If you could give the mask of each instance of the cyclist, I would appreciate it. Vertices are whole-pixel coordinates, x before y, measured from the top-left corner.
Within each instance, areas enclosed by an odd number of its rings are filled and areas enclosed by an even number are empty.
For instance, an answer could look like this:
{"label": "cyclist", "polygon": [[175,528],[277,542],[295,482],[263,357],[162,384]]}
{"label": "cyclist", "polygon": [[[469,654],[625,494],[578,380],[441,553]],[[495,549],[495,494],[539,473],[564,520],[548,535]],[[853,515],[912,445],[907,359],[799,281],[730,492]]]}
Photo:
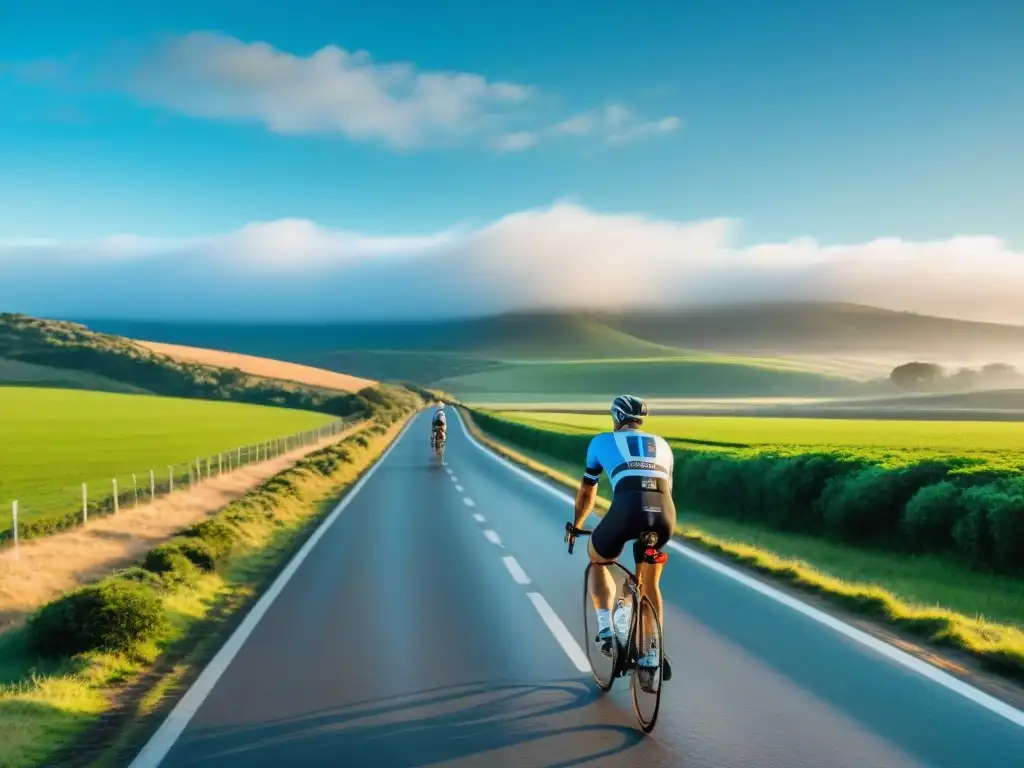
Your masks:
{"label": "cyclist", "polygon": [[439,437],[442,442],[446,439],[446,415],[444,409],[444,404],[442,401],[434,413],[432,420],[431,431],[431,448],[435,448]]}
{"label": "cyclist", "polygon": [[[599,565],[612,562],[621,554],[625,544],[632,539],[634,559],[643,594],[649,598],[660,616],[664,616],[659,586],[663,563],[650,564],[643,561],[644,543],[636,539],[645,531],[654,531],[658,537],[655,548],[660,552],[675,531],[676,515],[671,490],[674,457],[668,444],[663,438],[640,431],[649,409],[641,399],[628,395],[615,397],[611,407],[613,430],[596,435],[589,444],[585,472],[576,497],[574,528],[580,528],[592,510],[601,473],[607,474],[613,490],[610,508],[593,531],[588,546],[591,561]],[[607,566],[594,569],[591,599],[597,613],[599,637],[606,653],[610,652],[612,639],[611,614],[615,585]],[[654,638],[650,638],[647,651],[637,660],[640,667],[657,667],[658,656]],[[671,678],[671,669],[666,656],[663,672],[664,680]]]}

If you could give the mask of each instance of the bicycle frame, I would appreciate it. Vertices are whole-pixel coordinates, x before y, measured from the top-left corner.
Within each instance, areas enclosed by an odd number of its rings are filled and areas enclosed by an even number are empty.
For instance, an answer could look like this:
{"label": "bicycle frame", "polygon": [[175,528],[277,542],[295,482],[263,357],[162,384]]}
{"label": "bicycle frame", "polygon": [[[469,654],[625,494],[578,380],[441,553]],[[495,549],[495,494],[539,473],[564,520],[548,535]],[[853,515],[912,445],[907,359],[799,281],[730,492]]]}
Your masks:
{"label": "bicycle frame", "polygon": [[[659,613],[653,601],[642,593],[642,582],[638,573],[634,573],[614,560],[607,563],[588,563],[586,580],[589,585],[589,569],[597,565],[614,566],[626,575],[622,591],[630,597],[632,607],[627,635],[627,647],[623,647],[617,632],[613,631],[613,641],[620,652],[616,653],[613,669],[606,683],[602,681],[594,668],[595,682],[602,691],[609,691],[614,680],[627,674],[630,670],[634,670],[634,678],[632,682],[634,711],[643,731],[649,734],[656,723],[661,697],[661,688],[666,672],[667,661],[664,656],[663,635]],[[639,684],[647,693],[652,693],[638,677],[640,670],[637,665],[642,638],[640,622],[645,602],[652,613],[656,639],[661,658],[658,689],[655,693],[656,701],[653,714],[649,720],[642,717],[636,689]],[[667,554],[653,549],[657,541],[657,534],[647,530],[638,539],[644,543],[643,563],[662,564],[667,561]],[[569,543],[568,550],[572,555],[576,537],[590,535],[593,531],[574,528],[573,524],[566,522],[566,539]]]}

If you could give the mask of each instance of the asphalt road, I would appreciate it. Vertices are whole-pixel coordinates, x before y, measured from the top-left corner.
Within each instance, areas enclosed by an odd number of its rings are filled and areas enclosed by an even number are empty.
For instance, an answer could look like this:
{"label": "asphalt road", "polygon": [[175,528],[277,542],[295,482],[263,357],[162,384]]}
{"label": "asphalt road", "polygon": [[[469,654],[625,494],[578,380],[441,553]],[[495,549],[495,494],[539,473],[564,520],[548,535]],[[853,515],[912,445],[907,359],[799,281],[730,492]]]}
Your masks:
{"label": "asphalt road", "polygon": [[444,469],[432,466],[426,417],[421,414],[311,547],[264,614],[260,605],[132,766],[191,766],[481,766],[668,766],[692,768],[1009,768],[1024,766],[1024,714],[1017,723],[907,667],[895,654],[878,651],[727,574],[675,552],[661,582],[666,604],[665,643],[676,673],[665,689],[658,728],[647,738],[637,729],[625,679],[602,697],[581,667],[583,546],[569,557],[561,537],[572,507],[475,446],[453,418]]}

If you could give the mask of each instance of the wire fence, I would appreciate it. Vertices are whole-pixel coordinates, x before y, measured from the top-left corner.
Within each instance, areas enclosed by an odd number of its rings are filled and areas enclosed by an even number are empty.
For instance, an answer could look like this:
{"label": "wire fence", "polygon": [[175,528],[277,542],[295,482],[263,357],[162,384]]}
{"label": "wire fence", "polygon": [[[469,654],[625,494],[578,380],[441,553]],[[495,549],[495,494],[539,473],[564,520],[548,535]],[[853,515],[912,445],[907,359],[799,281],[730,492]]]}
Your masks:
{"label": "wire fence", "polygon": [[20,541],[47,535],[85,525],[91,520],[148,504],[172,494],[194,489],[211,480],[336,436],[352,425],[355,420],[341,419],[319,427],[260,442],[240,446],[207,456],[199,456],[172,464],[115,474],[108,479],[90,479],[73,488],[63,487],[45,495],[47,500],[37,499],[35,503],[26,498],[10,500],[7,516],[0,507],[0,551],[13,549],[16,559]]}

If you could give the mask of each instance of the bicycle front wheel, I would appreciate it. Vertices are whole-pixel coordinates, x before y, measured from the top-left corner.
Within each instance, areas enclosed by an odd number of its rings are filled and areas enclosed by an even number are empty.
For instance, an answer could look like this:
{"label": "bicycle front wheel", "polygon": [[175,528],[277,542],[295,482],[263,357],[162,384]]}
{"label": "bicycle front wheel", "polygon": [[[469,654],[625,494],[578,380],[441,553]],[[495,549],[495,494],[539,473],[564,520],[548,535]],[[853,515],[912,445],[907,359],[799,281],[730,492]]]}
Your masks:
{"label": "bicycle front wheel", "polygon": [[644,733],[649,733],[653,730],[659,714],[664,665],[663,635],[660,620],[652,602],[647,596],[641,596],[634,620],[635,631],[633,637],[638,661],[649,651],[656,651],[657,665],[653,667],[643,667],[638,662],[631,679],[632,698],[635,714]]}
{"label": "bicycle front wheel", "polygon": [[595,682],[602,693],[610,690],[614,682],[620,644],[613,641],[607,651],[602,649],[602,644],[597,638],[599,632],[596,611],[593,605],[591,594],[592,582],[596,568],[605,566],[596,566],[591,562],[585,570],[583,603],[585,635],[584,642]]}

